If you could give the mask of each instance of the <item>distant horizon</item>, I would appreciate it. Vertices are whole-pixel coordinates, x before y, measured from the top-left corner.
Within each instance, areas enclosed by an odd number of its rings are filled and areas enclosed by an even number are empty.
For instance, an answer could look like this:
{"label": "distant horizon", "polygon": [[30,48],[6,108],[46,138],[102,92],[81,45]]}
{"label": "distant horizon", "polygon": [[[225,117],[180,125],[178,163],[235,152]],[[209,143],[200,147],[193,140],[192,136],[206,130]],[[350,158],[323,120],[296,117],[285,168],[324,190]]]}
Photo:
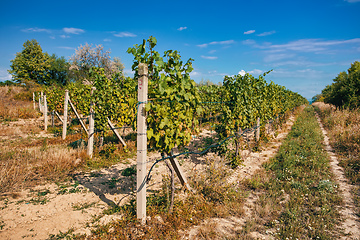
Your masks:
{"label": "distant horizon", "polygon": [[[223,81],[223,77],[246,72],[256,77],[267,71],[274,69],[265,78],[268,82],[272,81],[302,95],[309,100],[331,83],[340,72],[345,71],[356,61],[360,61],[360,29],[358,25],[360,21],[360,0],[346,0],[271,2],[262,0],[256,2],[224,1],[219,4],[212,4],[208,2],[185,1],[179,2],[158,1],[150,4],[146,1],[130,2],[112,2],[101,5],[94,1],[65,1],[60,2],[30,1],[4,1],[0,3],[2,11],[0,18],[0,81],[12,80],[7,71],[16,53],[21,51],[26,40],[36,39],[45,53],[63,56],[68,60],[79,46],[87,43],[95,45],[102,44],[106,50],[111,49],[111,57],[119,57],[124,65],[126,75],[132,76],[131,68],[133,57],[125,51],[136,44],[141,44],[143,39],[153,36],[157,38],[158,46],[154,49],[161,53],[169,49],[179,51],[184,63],[190,58],[194,59],[191,77],[198,83],[202,80],[209,80],[216,84]],[[54,15],[54,9],[62,15]]]}

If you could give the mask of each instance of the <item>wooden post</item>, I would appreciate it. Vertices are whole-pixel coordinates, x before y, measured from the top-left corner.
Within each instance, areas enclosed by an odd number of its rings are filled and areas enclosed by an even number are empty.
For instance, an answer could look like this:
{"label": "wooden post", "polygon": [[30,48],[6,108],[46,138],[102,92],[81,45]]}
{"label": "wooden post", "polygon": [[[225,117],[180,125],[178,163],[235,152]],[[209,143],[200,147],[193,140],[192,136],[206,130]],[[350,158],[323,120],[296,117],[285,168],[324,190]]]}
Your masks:
{"label": "wooden post", "polygon": [[36,108],[35,97],[35,93],[33,91],[33,105],[34,111]]}
{"label": "wooden post", "polygon": [[46,95],[43,96],[44,102],[44,110],[43,108],[44,112],[43,110],[44,120],[44,130],[47,131],[48,121],[48,117],[47,113],[48,114]]}
{"label": "wooden post", "polygon": [[67,90],[65,90],[65,95],[64,108],[63,125],[62,139],[65,140],[67,132],[67,125],[68,111],[68,107],[69,91]]}
{"label": "wooden post", "polygon": [[[89,125],[88,140],[87,151],[87,155],[91,158],[93,154],[93,150],[94,136],[94,111],[93,107],[94,103],[93,103],[92,99],[91,99],[89,115]],[[95,87],[92,87],[91,90],[91,98],[95,89]]]}
{"label": "wooden post", "polygon": [[114,125],[112,123],[109,118],[107,118],[108,124],[111,130],[112,130],[119,140],[123,145],[124,147],[128,147],[127,146],[125,142],[121,137],[117,130],[116,130]]}
{"label": "wooden post", "polygon": [[177,175],[182,185],[186,187],[189,191],[193,191],[187,181],[186,177],[179,164],[176,158],[174,157],[173,156],[173,151],[172,149],[169,155],[170,155],[170,159],[169,159],[171,164]]}
{"label": "wooden post", "polygon": [[38,100],[38,104],[39,110],[41,113],[41,99],[40,92],[38,98],[39,96]]}
{"label": "wooden post", "polygon": [[51,113],[51,124],[53,128],[55,123],[54,120],[55,122],[54,117],[54,109]]}
{"label": "wooden post", "polygon": [[137,205],[137,217],[144,225],[146,221],[146,176],[147,146],[147,137],[146,116],[145,105],[147,101],[148,89],[148,68],[146,64],[140,62],[138,72],[139,76],[138,83],[138,101],[137,124],[137,197],[136,201]]}
{"label": "wooden post", "polygon": [[256,137],[256,142],[258,143],[260,139],[260,119],[258,116],[257,121],[257,126],[256,124],[257,127],[255,132],[256,134],[255,133]]}
{"label": "wooden post", "polygon": [[54,111],[56,116],[57,116],[59,120],[63,123],[63,120],[57,112],[58,111]]}
{"label": "wooden post", "polygon": [[41,92],[40,97],[40,111],[43,112],[44,111],[43,106],[43,92]]}
{"label": "wooden post", "polygon": [[76,109],[72,103],[69,97],[69,100],[68,100],[71,107],[74,112],[80,123],[87,135],[89,135],[89,134],[82,120],[76,110]]}

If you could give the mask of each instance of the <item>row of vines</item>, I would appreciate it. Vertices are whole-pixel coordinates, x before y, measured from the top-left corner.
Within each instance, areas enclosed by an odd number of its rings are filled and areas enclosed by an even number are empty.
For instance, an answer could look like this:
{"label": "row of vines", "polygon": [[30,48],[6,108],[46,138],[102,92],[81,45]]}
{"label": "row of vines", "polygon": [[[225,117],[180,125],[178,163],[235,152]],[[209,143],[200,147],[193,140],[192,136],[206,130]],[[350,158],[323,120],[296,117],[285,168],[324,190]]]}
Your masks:
{"label": "row of vines", "polygon": [[[130,126],[136,129],[136,116],[138,103],[137,98],[138,63],[147,63],[149,72],[148,101],[145,108],[147,112],[147,129],[148,147],[167,154],[176,146],[181,148],[189,144],[192,135],[198,131],[199,123],[203,119],[217,118],[216,130],[221,138],[226,138],[237,133],[242,129],[251,128],[259,117],[263,124],[267,121],[287,112],[291,109],[307,102],[302,96],[272,82],[267,83],[264,78],[267,73],[256,78],[249,74],[244,75],[226,76],[222,85],[197,86],[189,76],[193,69],[192,64],[193,59],[183,62],[178,51],[168,50],[162,55],[154,50],[157,42],[153,36],[146,40],[142,44],[131,47],[126,51],[134,56],[132,69],[135,73],[133,78],[124,76],[120,72],[108,77],[102,68],[91,68],[89,85],[72,83],[66,86],[70,94],[70,98],[80,113],[86,117],[89,113],[90,100],[95,103],[95,129],[107,131],[107,117],[119,127]],[[44,91],[47,97],[49,110],[55,110],[61,114],[63,110],[65,88],[53,87],[47,87]],[[92,86],[96,88],[92,96],[90,94]]]}

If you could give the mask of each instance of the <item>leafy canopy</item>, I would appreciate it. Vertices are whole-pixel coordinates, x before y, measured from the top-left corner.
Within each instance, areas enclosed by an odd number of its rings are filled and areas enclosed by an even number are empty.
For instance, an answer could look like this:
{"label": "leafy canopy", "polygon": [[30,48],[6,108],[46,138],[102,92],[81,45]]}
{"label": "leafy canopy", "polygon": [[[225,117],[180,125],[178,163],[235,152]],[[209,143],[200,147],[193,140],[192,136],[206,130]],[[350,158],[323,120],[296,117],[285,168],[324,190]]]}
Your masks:
{"label": "leafy canopy", "polygon": [[46,53],[43,53],[42,49],[38,42],[34,39],[32,40],[27,40],[23,45],[23,51],[16,53],[15,59],[11,60],[11,64],[9,72],[13,77],[13,80],[18,83],[22,83],[33,82],[40,84],[49,84],[48,68],[49,70],[51,66],[50,56]]}
{"label": "leafy canopy", "polygon": [[135,80],[138,76],[138,69],[139,63],[144,63],[148,65],[149,76],[148,89],[149,102],[145,105],[148,113],[147,122],[148,126],[147,135],[149,143],[149,147],[168,154],[174,146],[182,147],[186,145],[190,142],[193,129],[197,121],[196,115],[201,112],[200,99],[195,83],[190,77],[190,73],[193,69],[192,64],[193,59],[189,59],[185,64],[181,59],[179,52],[171,50],[165,51],[163,55],[154,50],[157,42],[156,37],[150,37],[147,41],[143,39],[143,43],[128,49],[127,52],[134,55],[134,62],[132,68],[135,72]]}

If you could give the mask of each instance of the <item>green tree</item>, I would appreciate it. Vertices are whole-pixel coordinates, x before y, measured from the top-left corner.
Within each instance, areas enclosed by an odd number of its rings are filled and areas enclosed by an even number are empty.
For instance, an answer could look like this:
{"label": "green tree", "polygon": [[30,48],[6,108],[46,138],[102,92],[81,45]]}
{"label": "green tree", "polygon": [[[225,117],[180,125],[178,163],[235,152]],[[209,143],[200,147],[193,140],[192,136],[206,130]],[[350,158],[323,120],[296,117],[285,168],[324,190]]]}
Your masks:
{"label": "green tree", "polygon": [[64,57],[58,57],[54,54],[50,56],[50,61],[51,65],[49,69],[48,70],[48,75],[47,75],[49,83],[54,84],[54,83],[60,85],[65,85],[69,83],[69,77],[68,73],[70,65]]}
{"label": "green tree", "polygon": [[360,62],[355,61],[348,70],[348,72],[342,72],[334,79],[332,84],[327,86],[322,90],[322,94],[325,102],[333,104],[337,106],[343,106],[353,108],[360,106]]}
{"label": "green tree", "polygon": [[51,66],[50,58],[48,54],[43,52],[41,47],[37,41],[34,39],[30,41],[28,39],[23,45],[23,51],[16,53],[15,59],[11,60],[11,64],[9,72],[13,76],[13,80],[18,83],[28,84],[32,82],[39,84],[49,84],[48,79],[49,81],[48,70]]}

